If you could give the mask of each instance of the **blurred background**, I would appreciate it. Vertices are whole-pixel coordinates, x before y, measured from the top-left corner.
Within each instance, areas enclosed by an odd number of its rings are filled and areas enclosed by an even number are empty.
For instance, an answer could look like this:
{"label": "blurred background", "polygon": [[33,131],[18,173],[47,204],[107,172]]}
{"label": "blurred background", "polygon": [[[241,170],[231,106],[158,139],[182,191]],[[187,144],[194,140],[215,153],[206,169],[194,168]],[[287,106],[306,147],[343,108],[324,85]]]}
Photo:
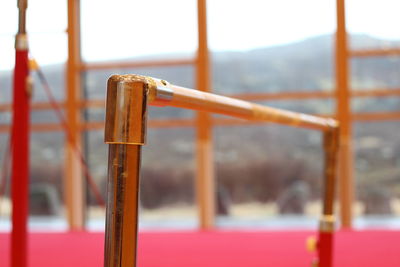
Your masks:
{"label": "blurred background", "polygon": [[[85,158],[96,185],[104,198],[106,197],[107,147],[103,142],[106,80],[113,74],[135,73],[164,79],[174,84],[197,89],[198,79],[210,79],[212,92],[298,112],[337,117],[350,128],[347,134],[351,143],[349,169],[341,172],[338,200],[348,191],[351,201],[338,203],[338,217],[348,216],[350,221],[342,221],[342,225],[363,228],[373,227],[396,228],[400,227],[400,66],[399,2],[394,0],[368,1],[346,0],[346,27],[337,31],[338,19],[335,0],[274,1],[242,0],[209,0],[206,11],[208,40],[198,36],[199,29],[205,29],[205,24],[199,26],[197,0],[151,0],[141,1],[115,0],[111,2],[103,0],[30,0],[27,21],[31,55],[41,67]],[[315,228],[321,207],[323,158],[320,133],[278,125],[240,121],[213,115],[212,126],[213,160],[216,202],[215,227],[224,228],[256,227],[265,228]],[[35,72],[33,72],[34,84],[31,119],[30,229],[78,229],[103,230],[105,210],[96,200],[62,126]],[[196,165],[197,128],[195,112],[181,109],[150,107],[147,145],[143,148],[140,223],[141,228],[196,228],[200,226],[196,196],[196,173],[201,166]],[[12,69],[14,65],[14,36],[17,30],[17,9],[14,1],[0,1],[0,164],[2,172],[0,183],[0,230],[10,230],[9,170],[7,156],[11,116],[12,82]],[[205,78],[198,70],[198,45],[206,45],[209,57],[209,75]],[[349,65],[345,89],[349,96],[344,98],[338,93],[336,66]],[[338,48],[336,39],[347,31],[348,42],[345,47]],[[84,196],[79,208],[67,200],[77,195]],[[338,110],[339,102],[348,103],[349,111]],[[71,183],[81,184],[81,191],[71,190]]]}

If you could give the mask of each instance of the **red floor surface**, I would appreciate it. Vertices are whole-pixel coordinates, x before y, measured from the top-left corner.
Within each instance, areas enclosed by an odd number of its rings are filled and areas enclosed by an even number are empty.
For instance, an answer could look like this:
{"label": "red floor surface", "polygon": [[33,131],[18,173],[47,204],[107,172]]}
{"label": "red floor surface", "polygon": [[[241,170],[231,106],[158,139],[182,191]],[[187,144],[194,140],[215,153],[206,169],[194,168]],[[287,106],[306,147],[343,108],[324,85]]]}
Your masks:
{"label": "red floor surface", "polygon": [[[140,235],[139,262],[139,267],[225,267],[262,267],[310,266],[311,255],[304,248],[305,239],[313,233],[304,231],[286,232],[219,232],[145,232]],[[82,233],[34,233],[30,235],[30,250],[29,257],[30,267],[65,267],[80,267],[103,266],[103,233]],[[369,267],[400,266],[400,231],[342,231],[337,234],[336,245],[336,267]],[[9,234],[0,233],[0,267],[9,266]]]}

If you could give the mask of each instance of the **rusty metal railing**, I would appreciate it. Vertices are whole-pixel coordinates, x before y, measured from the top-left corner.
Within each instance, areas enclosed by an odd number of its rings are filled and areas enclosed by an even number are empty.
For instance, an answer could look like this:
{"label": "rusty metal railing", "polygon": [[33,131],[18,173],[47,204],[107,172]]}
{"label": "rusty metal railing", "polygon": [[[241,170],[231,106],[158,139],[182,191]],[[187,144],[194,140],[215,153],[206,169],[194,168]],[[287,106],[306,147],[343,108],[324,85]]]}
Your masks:
{"label": "rusty metal railing", "polygon": [[317,249],[317,264],[321,267],[331,267],[333,259],[334,203],[337,162],[337,153],[339,145],[339,124],[335,119],[324,118],[273,108],[240,100],[176,86],[165,81],[138,75],[115,75],[108,79],[106,114],[105,141],[109,146],[108,176],[105,253],[104,266],[121,266],[126,267],[136,266],[138,222],[138,201],[141,148],[145,143],[146,136],[147,106],[151,105],[176,107],[221,114],[251,120],[272,122],[296,127],[307,128],[321,131],[324,135],[325,165],[323,212],[320,221]]}

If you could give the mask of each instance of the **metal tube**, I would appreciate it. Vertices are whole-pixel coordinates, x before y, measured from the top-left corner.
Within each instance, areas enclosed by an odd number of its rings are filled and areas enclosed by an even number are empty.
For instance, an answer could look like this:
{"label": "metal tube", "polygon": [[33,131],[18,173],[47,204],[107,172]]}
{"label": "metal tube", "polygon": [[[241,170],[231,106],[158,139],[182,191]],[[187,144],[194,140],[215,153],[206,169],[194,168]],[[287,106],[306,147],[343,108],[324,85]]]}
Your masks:
{"label": "metal tube", "polygon": [[139,182],[141,147],[140,145],[132,145],[110,144],[109,149],[108,182],[107,189],[108,198],[106,220],[106,233],[104,266],[108,267],[125,266],[136,266],[138,222]]}
{"label": "metal tube", "polygon": [[17,4],[19,11],[19,15],[18,20],[19,18],[18,29],[18,34],[25,34],[26,32],[26,16],[27,4],[27,0],[18,0]]}
{"label": "metal tube", "polygon": [[337,126],[336,121],[332,119],[319,117],[270,107],[228,97],[202,92],[195,90],[179,87],[174,85],[170,86],[173,93],[173,97],[167,105],[171,106],[199,110],[226,115],[249,120],[264,121],[273,122],[291,126],[308,128],[325,131]]}
{"label": "metal tube", "polygon": [[335,223],[334,210],[334,203],[336,182],[339,142],[339,128],[333,128],[329,131],[324,133],[325,168],[324,192],[323,199],[323,213],[321,219],[320,219],[318,244],[318,255],[319,267],[329,267],[333,266],[333,248]]}
{"label": "metal tube", "polygon": [[333,119],[319,117],[311,115],[274,108],[228,97],[186,88],[173,85],[164,80],[160,80],[149,77],[136,75],[114,75],[112,79],[137,79],[144,83],[148,91],[150,105],[161,106],[170,106],[226,115],[249,120],[271,122],[298,127],[307,128],[324,131],[328,131],[333,128],[338,127],[337,121]]}
{"label": "metal tube", "polygon": [[118,266],[129,267],[136,266],[137,258],[138,213],[141,146],[145,144],[146,130],[147,104],[148,86],[141,77],[131,76],[113,76],[108,80],[106,111],[105,142],[109,144],[108,174],[106,224],[105,250],[104,267],[114,267]]}
{"label": "metal tube", "polygon": [[324,184],[325,188],[323,206],[323,214],[327,216],[333,215],[334,204],[335,192],[336,181],[337,171],[338,153],[339,145],[339,128],[333,128],[331,131],[325,132],[323,137],[324,139],[325,165],[324,172],[325,179]]}

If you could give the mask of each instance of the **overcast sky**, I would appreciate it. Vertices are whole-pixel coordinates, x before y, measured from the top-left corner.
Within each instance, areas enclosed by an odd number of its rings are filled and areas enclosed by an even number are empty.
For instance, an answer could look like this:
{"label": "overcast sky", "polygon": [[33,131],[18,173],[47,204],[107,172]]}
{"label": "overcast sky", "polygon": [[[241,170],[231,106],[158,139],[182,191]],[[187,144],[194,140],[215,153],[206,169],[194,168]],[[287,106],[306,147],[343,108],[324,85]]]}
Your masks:
{"label": "overcast sky", "polygon": [[[82,57],[88,61],[98,61],[154,54],[186,52],[190,53],[195,51],[197,43],[197,31],[196,0],[82,0]],[[247,50],[255,48],[289,43],[322,34],[334,33],[336,25],[335,0],[208,0],[209,47],[214,51],[233,50]],[[30,38],[31,52],[42,65],[65,62],[67,53],[67,47],[65,30],[67,25],[66,14],[66,0],[29,0],[28,17],[28,29]],[[377,37],[388,39],[400,39],[400,0],[347,0],[347,21],[349,31],[353,33],[365,33]],[[0,69],[10,69],[14,63],[13,43],[17,25],[17,15],[16,0],[0,0]]]}

